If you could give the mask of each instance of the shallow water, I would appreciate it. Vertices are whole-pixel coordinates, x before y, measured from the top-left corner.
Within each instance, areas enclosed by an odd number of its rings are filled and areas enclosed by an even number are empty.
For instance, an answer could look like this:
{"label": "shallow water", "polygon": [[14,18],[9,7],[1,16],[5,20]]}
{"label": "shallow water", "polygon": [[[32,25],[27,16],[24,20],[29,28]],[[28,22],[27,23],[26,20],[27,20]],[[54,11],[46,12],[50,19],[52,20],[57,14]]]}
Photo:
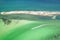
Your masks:
{"label": "shallow water", "polygon": [[[60,21],[58,20],[44,20],[36,21],[38,20],[33,21],[27,20],[11,20],[12,22],[11,23],[7,25],[8,24],[4,24],[4,23],[0,18],[0,40],[60,40]],[[45,26],[40,26],[43,25]],[[39,27],[38,28],[38,26],[39,26]]]}
{"label": "shallow water", "polygon": [[[1,15],[0,13],[0,40],[60,40],[60,22],[59,18],[60,20],[60,15],[57,15],[57,18],[53,20],[52,21],[51,17],[43,16],[38,16],[34,15],[36,16],[32,15],[28,15],[22,14],[24,15],[20,14],[22,15],[16,14],[18,15],[11,15],[13,14],[9,15]],[[60,0],[0,0],[0,12],[3,11],[7,11],[20,10],[36,10],[49,11],[60,11]],[[9,19],[7,20],[1,20],[4,18]]]}

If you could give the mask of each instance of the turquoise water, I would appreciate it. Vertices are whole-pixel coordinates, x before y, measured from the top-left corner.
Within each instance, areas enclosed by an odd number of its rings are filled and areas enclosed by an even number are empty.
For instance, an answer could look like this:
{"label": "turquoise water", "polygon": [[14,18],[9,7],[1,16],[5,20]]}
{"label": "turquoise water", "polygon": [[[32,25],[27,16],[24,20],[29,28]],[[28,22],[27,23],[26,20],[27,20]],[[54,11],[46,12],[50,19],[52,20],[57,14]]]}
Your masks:
{"label": "turquoise water", "polygon": [[60,11],[60,0],[0,0],[0,11],[6,11],[19,10],[38,10],[51,11]]}
{"label": "turquoise water", "polygon": [[[20,15],[18,14],[5,15],[1,15],[0,13],[0,40],[60,40],[60,20],[56,20],[59,19],[60,19],[60,15],[57,15],[57,16],[55,20],[51,20],[51,17],[47,16],[39,16],[35,15],[21,14]],[[58,0],[0,0],[0,11],[7,11],[20,10],[38,10],[51,11],[60,11],[60,1]],[[39,28],[36,28],[37,27]]]}

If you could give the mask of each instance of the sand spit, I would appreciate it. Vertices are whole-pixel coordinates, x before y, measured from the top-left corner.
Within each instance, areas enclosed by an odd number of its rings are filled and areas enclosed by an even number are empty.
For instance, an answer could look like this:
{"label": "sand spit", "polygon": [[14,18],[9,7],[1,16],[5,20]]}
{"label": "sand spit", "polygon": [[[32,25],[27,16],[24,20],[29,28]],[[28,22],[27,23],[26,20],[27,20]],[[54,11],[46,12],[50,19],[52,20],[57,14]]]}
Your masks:
{"label": "sand spit", "polygon": [[2,14],[27,14],[38,15],[47,16],[58,15],[60,14],[60,12],[54,11],[56,12],[51,11],[53,12],[47,11],[10,11],[6,12],[0,12]]}

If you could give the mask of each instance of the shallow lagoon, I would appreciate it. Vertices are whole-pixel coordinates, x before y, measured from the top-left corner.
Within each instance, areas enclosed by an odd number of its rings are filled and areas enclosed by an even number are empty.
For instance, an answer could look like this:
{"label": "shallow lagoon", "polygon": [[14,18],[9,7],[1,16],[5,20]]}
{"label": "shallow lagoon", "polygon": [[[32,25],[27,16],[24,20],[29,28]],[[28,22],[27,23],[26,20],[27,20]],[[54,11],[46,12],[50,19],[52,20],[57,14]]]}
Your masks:
{"label": "shallow lagoon", "polygon": [[[26,16],[22,16],[22,15],[19,17],[19,19],[18,18],[15,18],[14,17],[12,18],[12,15],[6,17],[8,19],[9,18],[12,21],[8,24],[8,21],[6,25],[2,19],[0,19],[0,40],[60,40],[60,20],[56,20],[55,18],[53,21],[52,19],[47,19],[48,17],[47,18],[45,17],[43,18],[43,19],[39,19],[40,17],[39,16],[33,16],[33,15],[28,16],[26,15]],[[0,17],[0,18],[2,18],[3,16]],[[20,19],[20,17],[22,18]],[[16,15],[15,15],[16,16]],[[13,18],[14,18],[14,19]],[[44,18],[45,18],[45,19]]]}

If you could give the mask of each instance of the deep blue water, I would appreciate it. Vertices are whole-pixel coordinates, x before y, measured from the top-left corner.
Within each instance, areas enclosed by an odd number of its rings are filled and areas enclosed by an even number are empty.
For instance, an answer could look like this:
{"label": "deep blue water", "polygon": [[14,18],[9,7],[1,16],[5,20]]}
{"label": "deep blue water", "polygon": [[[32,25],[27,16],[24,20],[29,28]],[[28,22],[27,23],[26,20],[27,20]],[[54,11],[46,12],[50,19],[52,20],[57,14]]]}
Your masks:
{"label": "deep blue water", "polygon": [[51,11],[60,11],[60,0],[0,0],[0,11],[6,11],[19,10],[38,10]]}

